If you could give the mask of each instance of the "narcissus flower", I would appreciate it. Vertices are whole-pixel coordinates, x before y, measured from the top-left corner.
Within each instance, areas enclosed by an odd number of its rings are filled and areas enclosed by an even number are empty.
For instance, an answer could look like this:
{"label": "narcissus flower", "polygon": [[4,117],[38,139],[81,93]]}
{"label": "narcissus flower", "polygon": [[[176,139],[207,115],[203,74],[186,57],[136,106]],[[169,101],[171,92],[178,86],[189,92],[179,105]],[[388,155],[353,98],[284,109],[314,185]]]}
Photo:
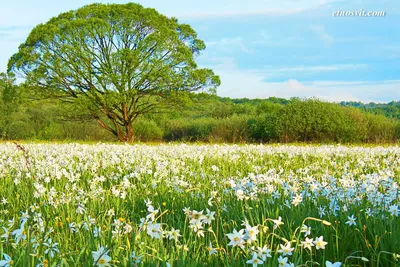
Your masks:
{"label": "narcissus flower", "polygon": [[227,235],[230,240],[230,244],[229,242],[228,246],[233,246],[233,247],[237,246],[242,247],[244,244],[244,229],[242,229],[238,232],[235,228],[233,231],[233,233]]}
{"label": "narcissus flower", "polygon": [[104,248],[106,247],[101,246],[98,251],[91,252],[94,260],[95,265],[99,266],[100,267],[107,267],[112,266],[108,263],[110,262],[112,258],[108,255],[108,249]]}
{"label": "narcissus flower", "polygon": [[315,245],[317,250],[321,249],[325,249],[325,247],[328,243],[327,242],[323,240],[323,236],[319,236],[321,237],[318,237],[314,240],[316,241],[313,241]]}

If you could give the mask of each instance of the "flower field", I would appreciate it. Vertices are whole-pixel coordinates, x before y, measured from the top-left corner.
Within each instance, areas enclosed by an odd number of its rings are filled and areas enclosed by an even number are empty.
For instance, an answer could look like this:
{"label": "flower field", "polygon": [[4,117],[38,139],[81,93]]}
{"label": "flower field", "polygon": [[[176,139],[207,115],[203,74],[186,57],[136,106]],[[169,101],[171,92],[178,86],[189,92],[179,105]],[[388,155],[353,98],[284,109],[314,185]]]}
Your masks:
{"label": "flower field", "polygon": [[9,143],[0,145],[0,266],[285,266],[400,266],[400,221],[399,217],[400,191],[400,147],[377,147],[254,145],[160,145],[156,146],[136,145],[28,144],[21,146]]}

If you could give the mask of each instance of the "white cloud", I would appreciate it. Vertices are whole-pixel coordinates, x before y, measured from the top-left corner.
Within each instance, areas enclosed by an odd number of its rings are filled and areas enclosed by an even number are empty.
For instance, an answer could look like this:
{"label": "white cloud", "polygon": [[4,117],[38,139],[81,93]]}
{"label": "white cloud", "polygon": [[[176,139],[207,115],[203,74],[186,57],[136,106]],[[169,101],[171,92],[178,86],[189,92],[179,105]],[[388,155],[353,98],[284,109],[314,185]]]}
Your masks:
{"label": "white cloud", "polygon": [[237,48],[241,52],[248,53],[252,53],[252,50],[248,48],[245,42],[242,37],[235,37],[233,38],[223,38],[217,41],[210,41],[206,42],[207,47],[215,47],[220,50],[222,50],[225,52],[237,52]]}
{"label": "white cloud", "polygon": [[263,70],[243,70],[238,68],[232,58],[215,59],[209,61],[220,62],[210,67],[220,76],[222,84],[217,91],[218,95],[236,98],[267,98],[272,96],[285,98],[298,97],[316,97],[325,100],[334,102],[341,101],[383,102],[400,99],[400,80],[376,81],[323,81],[301,82],[293,78],[283,82],[265,82],[269,75]]}
{"label": "white cloud", "polygon": [[369,65],[365,64],[333,64],[331,65],[327,65],[305,66],[301,66],[287,67],[277,68],[269,67],[268,66],[267,71],[273,73],[309,73],[330,72],[335,71],[354,70],[362,68],[365,68]]}
{"label": "white cloud", "polygon": [[323,25],[311,25],[311,29],[313,32],[315,34],[323,41],[326,47],[330,47],[333,44],[334,40],[333,36],[328,33]]}

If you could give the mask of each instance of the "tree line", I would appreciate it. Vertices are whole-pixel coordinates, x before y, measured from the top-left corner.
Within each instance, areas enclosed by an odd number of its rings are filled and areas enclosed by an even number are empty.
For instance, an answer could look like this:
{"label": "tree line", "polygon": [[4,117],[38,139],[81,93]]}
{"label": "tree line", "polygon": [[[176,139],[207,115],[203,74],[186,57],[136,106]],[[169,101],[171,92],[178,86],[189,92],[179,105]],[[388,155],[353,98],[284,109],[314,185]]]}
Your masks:
{"label": "tree line", "polygon": [[[165,112],[145,114],[133,124],[133,131],[137,140],[142,142],[165,141],[247,143],[256,142],[294,142],[361,143],[386,143],[397,142],[400,138],[400,120],[395,116],[400,109],[400,103],[379,104],[376,108],[338,103],[330,103],[315,99],[285,99],[273,97],[266,99],[235,99],[202,93],[192,93],[184,104]],[[23,84],[16,86],[14,78],[2,74],[0,80],[0,135],[3,140],[23,139],[28,140],[115,141],[115,136],[105,129],[99,127],[95,119],[87,115],[85,106],[75,102],[69,102],[62,99],[50,99],[30,93],[34,90]],[[380,110],[387,110],[383,114]]]}

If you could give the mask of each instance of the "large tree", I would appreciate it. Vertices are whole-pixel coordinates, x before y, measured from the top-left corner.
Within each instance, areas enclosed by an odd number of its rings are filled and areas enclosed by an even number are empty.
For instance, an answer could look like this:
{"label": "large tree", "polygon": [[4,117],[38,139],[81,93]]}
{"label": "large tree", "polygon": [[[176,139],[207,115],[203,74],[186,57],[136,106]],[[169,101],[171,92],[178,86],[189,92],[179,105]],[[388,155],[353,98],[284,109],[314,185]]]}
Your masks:
{"label": "large tree", "polygon": [[160,14],[155,10],[132,3],[122,5],[114,4],[94,4],[83,7],[77,10],[64,13],[34,28],[25,42],[19,47],[19,51],[11,57],[8,67],[9,71],[23,76],[27,84],[41,92],[58,97],[66,96],[85,107],[101,126],[116,135],[120,141],[133,141],[133,124],[136,118],[143,114],[165,110],[182,101],[189,93],[201,90],[214,93],[221,80],[209,69],[199,69],[193,59],[205,48],[204,42],[198,39],[195,31],[188,24],[181,24],[174,18],[170,18]]}

